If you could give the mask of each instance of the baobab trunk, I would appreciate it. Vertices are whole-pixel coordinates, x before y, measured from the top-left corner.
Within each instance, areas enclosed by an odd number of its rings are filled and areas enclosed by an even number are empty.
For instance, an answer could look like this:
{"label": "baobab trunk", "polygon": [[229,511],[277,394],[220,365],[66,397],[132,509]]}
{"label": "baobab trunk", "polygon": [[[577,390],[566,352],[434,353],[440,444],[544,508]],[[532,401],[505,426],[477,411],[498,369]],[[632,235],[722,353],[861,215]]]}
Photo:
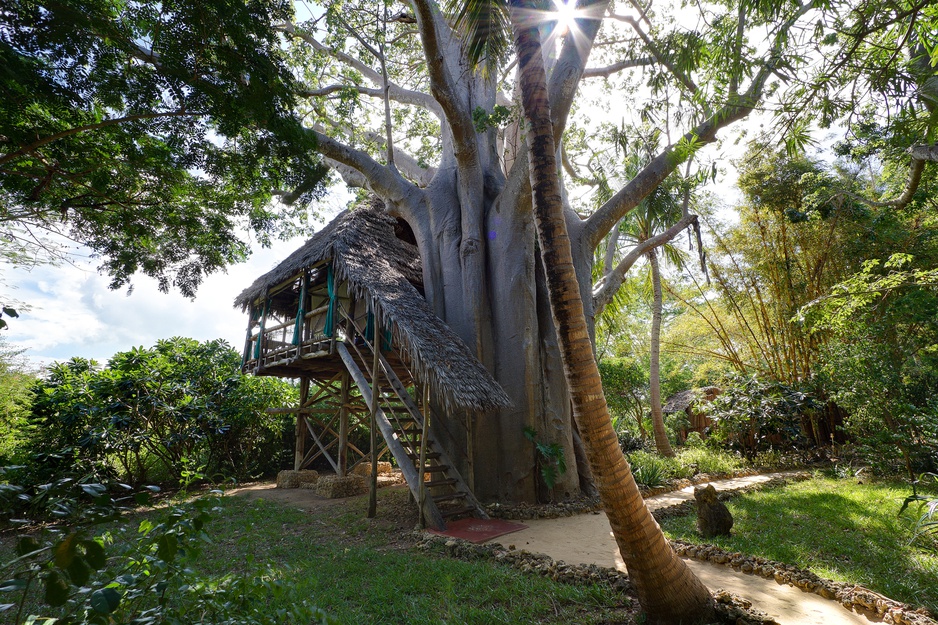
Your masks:
{"label": "baobab trunk", "polygon": [[535,215],[550,303],[574,413],[597,487],[618,546],[642,605],[653,623],[685,623],[705,621],[713,616],[713,603],[708,590],[673,551],[643,501],[620,448],[611,422],[594,356],[565,222],[548,97],[537,24],[524,22],[523,16],[533,8],[518,0],[511,3],[515,43],[519,65],[522,104],[527,124],[528,154]]}
{"label": "baobab trunk", "polygon": [[[478,206],[464,208],[454,190],[463,180],[440,171],[435,182],[418,196],[434,219],[410,222],[421,256],[427,300],[442,319],[469,345],[513,401],[510,407],[484,414],[456,414],[439,411],[446,419],[434,419],[436,436],[481,501],[532,502],[564,498],[580,494],[580,478],[576,463],[570,402],[547,300],[543,271],[536,264],[535,228],[529,202],[522,202],[513,188],[496,187]],[[567,471],[558,477],[552,492],[548,492],[537,468],[536,446],[524,436],[525,427],[535,430],[538,442],[557,443],[562,447]],[[466,233],[460,215],[463,210],[478,210],[483,216],[479,233]],[[480,254],[480,263],[466,263],[467,255]],[[400,211],[404,215],[421,212],[412,207]],[[589,273],[589,264],[584,262],[584,271]],[[468,294],[466,284],[474,285]]]}

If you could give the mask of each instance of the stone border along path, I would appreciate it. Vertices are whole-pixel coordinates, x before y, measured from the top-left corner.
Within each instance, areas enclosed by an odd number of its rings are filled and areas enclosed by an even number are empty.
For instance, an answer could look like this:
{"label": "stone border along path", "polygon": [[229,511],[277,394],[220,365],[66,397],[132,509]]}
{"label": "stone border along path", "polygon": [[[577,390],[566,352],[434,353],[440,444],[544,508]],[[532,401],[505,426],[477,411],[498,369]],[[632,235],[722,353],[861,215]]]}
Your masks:
{"label": "stone border along path", "polygon": [[[721,588],[746,599],[780,625],[866,625],[876,622],[899,625],[932,625],[937,622],[904,605],[860,587],[824,580],[813,574],[787,565],[727,552],[715,547],[690,545],[679,541],[672,544],[676,551],[711,590]],[[563,581],[575,581],[567,577],[594,579],[605,576],[600,572],[604,569],[626,571],[604,513],[594,512],[554,518],[525,518],[527,529],[497,538],[480,547],[498,560],[514,561],[523,570],[533,570]],[[781,472],[710,481],[725,496],[810,477],[806,472]],[[694,509],[693,485],[679,490],[646,498],[646,504],[657,518],[688,513]],[[469,546],[455,544],[450,540],[443,542],[451,551],[472,550]],[[853,612],[852,606],[863,613]]]}

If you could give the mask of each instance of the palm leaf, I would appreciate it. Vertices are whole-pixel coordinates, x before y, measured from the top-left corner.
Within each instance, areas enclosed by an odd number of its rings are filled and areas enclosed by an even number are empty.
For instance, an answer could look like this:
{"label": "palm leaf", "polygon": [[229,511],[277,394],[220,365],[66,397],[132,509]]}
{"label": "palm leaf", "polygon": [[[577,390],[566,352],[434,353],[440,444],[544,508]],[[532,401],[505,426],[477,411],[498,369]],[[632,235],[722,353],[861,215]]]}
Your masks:
{"label": "palm leaf", "polygon": [[508,4],[503,0],[446,0],[445,11],[453,21],[455,29],[462,34],[467,50],[468,59],[474,67],[484,60],[491,70],[503,64],[508,55],[511,44],[511,27]]}

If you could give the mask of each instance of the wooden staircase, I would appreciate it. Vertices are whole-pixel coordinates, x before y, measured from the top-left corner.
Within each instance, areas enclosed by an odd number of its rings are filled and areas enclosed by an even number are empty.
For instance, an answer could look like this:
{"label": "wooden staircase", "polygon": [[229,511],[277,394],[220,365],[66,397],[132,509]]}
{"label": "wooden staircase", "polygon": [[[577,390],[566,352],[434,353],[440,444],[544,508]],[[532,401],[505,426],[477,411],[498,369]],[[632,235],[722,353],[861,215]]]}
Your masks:
{"label": "wooden staircase", "polygon": [[[424,518],[428,524],[443,531],[447,519],[468,514],[484,519],[488,517],[442,448],[430,435],[424,416],[393,368],[383,354],[379,356],[380,365],[379,380],[383,378],[384,382],[378,385],[378,408],[376,414],[377,427],[401,470],[415,500],[421,504]],[[361,354],[354,355],[343,342],[336,342],[336,349],[367,405],[371,405],[374,382],[358,363],[365,360]],[[369,342],[361,349],[373,358]]]}

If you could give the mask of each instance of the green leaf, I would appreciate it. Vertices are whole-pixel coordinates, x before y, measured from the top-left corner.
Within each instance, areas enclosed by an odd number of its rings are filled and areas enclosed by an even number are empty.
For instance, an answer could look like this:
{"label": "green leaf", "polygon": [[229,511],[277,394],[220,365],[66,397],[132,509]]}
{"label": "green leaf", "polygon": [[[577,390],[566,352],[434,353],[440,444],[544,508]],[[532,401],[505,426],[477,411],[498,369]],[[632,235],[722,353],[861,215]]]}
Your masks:
{"label": "green leaf", "polygon": [[91,596],[90,603],[93,610],[100,614],[109,614],[115,611],[120,604],[121,596],[114,588],[105,588],[94,591]]}
{"label": "green leaf", "polygon": [[44,599],[47,604],[53,607],[64,605],[68,601],[69,595],[69,585],[57,572],[53,571],[44,580],[45,586]]}
{"label": "green leaf", "polygon": [[76,550],[78,543],[78,538],[76,534],[71,534],[61,541],[56,547],[54,551],[54,559],[55,565],[61,569],[65,569],[70,566],[76,554]]}
{"label": "green leaf", "polygon": [[0,592],[7,592],[24,590],[27,586],[27,579],[11,579],[0,582]]}
{"label": "green leaf", "polygon": [[18,318],[20,316],[19,315],[15,309],[8,307],[3,307],[2,310],[4,312],[2,313],[14,318]]}
{"label": "green leaf", "polygon": [[104,568],[106,564],[106,554],[103,546],[95,540],[87,540],[82,543],[85,549],[85,558],[88,564],[95,570],[100,570]]}
{"label": "green leaf", "polygon": [[158,556],[163,560],[167,562],[173,561],[178,551],[178,541],[175,535],[169,534],[161,537],[158,541]]}
{"label": "green leaf", "polygon": [[34,537],[24,537],[17,540],[16,551],[17,555],[21,557],[34,552],[40,549],[40,544]]}
{"label": "green leaf", "polygon": [[91,573],[91,569],[83,557],[75,557],[67,569],[70,578],[73,584],[77,586],[83,586],[88,582]]}

